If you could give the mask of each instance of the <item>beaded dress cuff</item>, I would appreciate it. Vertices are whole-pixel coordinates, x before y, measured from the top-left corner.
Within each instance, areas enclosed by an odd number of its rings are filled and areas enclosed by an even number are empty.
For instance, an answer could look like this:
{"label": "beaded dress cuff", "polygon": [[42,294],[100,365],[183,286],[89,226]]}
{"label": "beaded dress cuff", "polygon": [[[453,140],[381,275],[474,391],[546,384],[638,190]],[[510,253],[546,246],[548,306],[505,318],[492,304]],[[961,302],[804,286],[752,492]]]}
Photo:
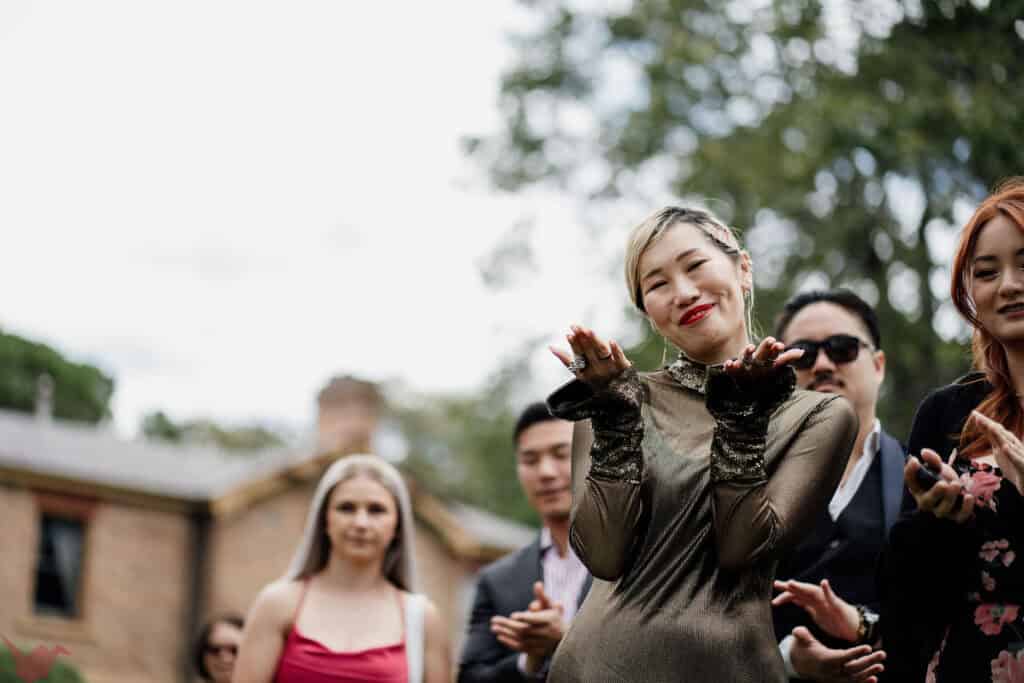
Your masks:
{"label": "beaded dress cuff", "polygon": [[769,378],[755,383],[741,383],[726,373],[722,366],[713,366],[708,369],[706,384],[707,395],[706,406],[716,423],[711,449],[711,482],[745,482],[754,483],[767,480],[764,459],[770,417],[792,394],[796,385],[795,372],[789,367],[784,367]]}
{"label": "beaded dress cuff", "polygon": [[641,445],[644,433],[641,407],[643,402],[644,388],[635,369],[629,367],[597,393],[587,384],[579,380],[574,380],[564,385],[549,396],[547,403],[550,412],[557,417],[573,421],[590,419],[594,437],[590,453],[591,457],[590,477],[622,481],[639,485],[643,472],[643,459]]}

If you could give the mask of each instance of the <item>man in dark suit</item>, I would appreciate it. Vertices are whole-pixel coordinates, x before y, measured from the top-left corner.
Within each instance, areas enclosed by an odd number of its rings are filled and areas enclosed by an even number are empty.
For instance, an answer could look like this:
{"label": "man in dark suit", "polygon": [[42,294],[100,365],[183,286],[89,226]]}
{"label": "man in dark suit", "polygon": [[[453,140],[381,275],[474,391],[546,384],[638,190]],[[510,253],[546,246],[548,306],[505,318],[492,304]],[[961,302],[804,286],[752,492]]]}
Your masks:
{"label": "man in dark suit", "polygon": [[479,576],[466,640],[461,659],[458,683],[515,683],[546,680],[547,663],[590,586],[590,576],[569,545],[569,530],[572,423],[552,416],[543,403],[535,403],[526,408],[517,422],[514,433],[518,478],[529,503],[538,513],[544,526],[536,541],[482,569]]}
{"label": "man in dark suit", "polygon": [[[847,289],[801,293],[786,304],[776,323],[775,336],[791,348],[803,348],[806,354],[794,364],[799,385],[806,389],[839,394],[850,400],[860,419],[860,431],[839,485],[827,509],[807,538],[778,566],[777,578],[813,585],[814,590],[833,591],[847,602],[846,609],[858,611],[849,622],[861,625],[844,639],[828,636],[815,625],[808,613],[794,604],[780,604],[774,610],[775,629],[787,670],[793,680],[833,681],[846,679],[835,677],[837,663],[853,660],[851,648],[860,643],[870,644],[879,602],[875,579],[875,567],[889,530],[899,516],[903,489],[903,469],[907,455],[902,445],[882,428],[875,414],[879,390],[885,375],[885,360],[876,313],[865,301]],[[866,680],[852,676],[848,680]]]}

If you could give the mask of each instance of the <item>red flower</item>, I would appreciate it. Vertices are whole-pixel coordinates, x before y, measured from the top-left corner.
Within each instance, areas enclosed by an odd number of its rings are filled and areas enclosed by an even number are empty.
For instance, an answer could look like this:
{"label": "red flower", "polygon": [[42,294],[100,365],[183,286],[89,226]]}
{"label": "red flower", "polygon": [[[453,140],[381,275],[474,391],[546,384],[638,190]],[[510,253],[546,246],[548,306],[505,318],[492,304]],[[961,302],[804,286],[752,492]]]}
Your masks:
{"label": "red flower", "polygon": [[995,541],[990,541],[983,544],[979,553],[979,557],[990,563],[994,561],[998,558],[1002,551],[1007,551],[1003,554],[1009,556],[1008,560],[1004,557],[1003,564],[1008,567],[1015,557],[1015,552],[1007,550],[1009,547],[1009,542],[1005,539],[1000,539]]}
{"label": "red flower", "polygon": [[1004,605],[988,603],[979,606],[974,612],[975,622],[986,635],[998,635],[1001,631],[1004,624],[1014,622],[1018,615],[1019,606],[1013,605]]}

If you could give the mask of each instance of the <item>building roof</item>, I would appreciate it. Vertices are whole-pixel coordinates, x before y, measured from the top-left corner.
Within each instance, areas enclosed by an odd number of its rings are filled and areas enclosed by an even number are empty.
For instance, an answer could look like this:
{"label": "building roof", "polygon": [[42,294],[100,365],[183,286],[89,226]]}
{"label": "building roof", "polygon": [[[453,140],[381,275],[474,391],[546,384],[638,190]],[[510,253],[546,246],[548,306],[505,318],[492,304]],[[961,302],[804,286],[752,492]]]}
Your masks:
{"label": "building roof", "polygon": [[248,479],[278,469],[296,458],[292,450],[281,448],[245,454],[233,454],[214,447],[187,444],[175,445],[146,440],[124,440],[103,428],[67,421],[40,419],[34,415],[0,410],[0,469],[11,469],[70,478],[80,481],[192,501],[205,501],[220,495]]}
{"label": "building roof", "polygon": [[[119,500],[181,511],[202,511],[217,516],[232,514],[297,483],[316,479],[341,453],[318,453],[313,446],[304,444],[243,454],[233,453],[211,446],[167,444],[143,439],[125,440],[104,428],[60,420],[42,419],[29,414],[0,410],[0,482],[19,482],[27,486]],[[532,540],[537,531],[468,505],[441,500],[409,481],[417,517],[437,531],[454,553],[466,558],[486,561]]]}
{"label": "building roof", "polygon": [[462,527],[481,542],[496,547],[518,547],[528,544],[537,538],[539,530],[501,517],[480,508],[456,502],[449,502],[447,506]]}

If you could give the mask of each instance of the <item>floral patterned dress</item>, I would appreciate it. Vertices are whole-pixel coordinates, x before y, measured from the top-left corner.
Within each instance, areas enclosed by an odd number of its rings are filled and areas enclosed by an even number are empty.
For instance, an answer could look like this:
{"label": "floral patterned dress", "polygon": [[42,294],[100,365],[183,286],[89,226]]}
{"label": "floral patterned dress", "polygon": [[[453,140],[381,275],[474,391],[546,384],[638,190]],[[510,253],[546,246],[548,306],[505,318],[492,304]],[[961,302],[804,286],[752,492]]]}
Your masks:
{"label": "floral patterned dress", "polygon": [[[963,487],[979,501],[971,518],[962,524],[914,509],[912,498],[906,495],[903,518],[893,526],[878,573],[881,602],[881,638],[887,654],[883,683],[1024,683],[1024,505],[1024,500],[1014,485],[995,467],[980,460],[953,459]],[[959,446],[959,435],[968,416],[993,390],[981,373],[973,373],[926,396],[918,408],[908,442],[908,451],[914,456],[929,447],[947,462]]]}
{"label": "floral patterned dress", "polygon": [[939,647],[929,664],[925,681],[929,683],[963,682],[1024,683],[1024,571],[1024,559],[1017,558],[1017,551],[1024,546],[1024,531],[1019,523],[1022,506],[1021,495],[1011,483],[1003,479],[1000,470],[984,462],[971,462],[957,458],[954,464],[965,490],[977,497],[975,520],[963,530],[971,536],[975,552],[968,566],[965,600],[952,616]]}

